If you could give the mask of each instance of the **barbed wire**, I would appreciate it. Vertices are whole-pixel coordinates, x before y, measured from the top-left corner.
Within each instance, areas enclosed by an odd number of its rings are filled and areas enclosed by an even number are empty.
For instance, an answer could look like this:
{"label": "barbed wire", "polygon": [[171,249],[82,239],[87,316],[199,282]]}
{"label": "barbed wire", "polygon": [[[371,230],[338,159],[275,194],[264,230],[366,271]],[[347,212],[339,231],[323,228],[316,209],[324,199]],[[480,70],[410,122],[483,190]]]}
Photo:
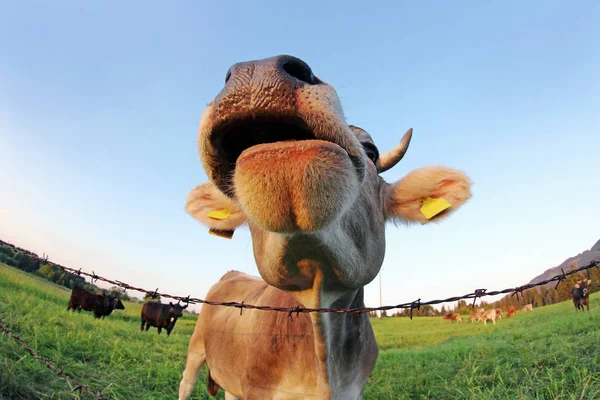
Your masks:
{"label": "barbed wire", "polygon": [[13,339],[31,355],[35,359],[39,360],[58,375],[67,380],[72,387],[71,392],[80,391],[84,391],[97,400],[107,400],[101,393],[96,393],[87,386],[82,384],[64,372],[64,371],[53,364],[47,359],[41,356],[17,335],[9,329],[0,317],[0,328],[9,336]]}
{"label": "barbed wire", "polygon": [[[483,297],[504,294],[516,295],[518,300],[519,294],[523,295],[523,291],[557,281],[555,288],[569,276],[587,270],[589,276],[589,269],[596,267],[600,270],[600,260],[595,260],[587,265],[565,272],[561,267],[561,273],[543,281],[500,290],[490,291],[486,289],[477,289],[473,292],[460,296],[455,296],[443,299],[422,302],[420,298],[414,301],[400,304],[376,307],[348,308],[308,308],[299,306],[293,307],[285,307],[254,305],[241,302],[222,302],[190,297],[190,295],[185,297],[158,292],[158,288],[150,290],[134,286],[118,280],[109,279],[98,275],[94,272],[90,273],[63,266],[48,260],[47,254],[42,258],[31,252],[25,250],[19,252],[29,258],[52,265],[61,269],[79,276],[83,275],[91,278],[93,284],[97,279],[128,290],[132,290],[147,294],[153,298],[168,298],[184,302],[188,304],[204,304],[208,305],[239,308],[241,315],[244,309],[253,309],[265,311],[271,311],[288,313],[291,320],[293,314],[308,313],[350,313],[357,314],[378,311],[388,311],[394,309],[409,309],[411,320],[413,309],[418,309],[422,306],[453,302],[461,300],[468,300],[473,299],[472,307],[474,308],[476,300]],[[9,243],[0,241],[0,243],[10,246],[16,251],[23,250]]]}

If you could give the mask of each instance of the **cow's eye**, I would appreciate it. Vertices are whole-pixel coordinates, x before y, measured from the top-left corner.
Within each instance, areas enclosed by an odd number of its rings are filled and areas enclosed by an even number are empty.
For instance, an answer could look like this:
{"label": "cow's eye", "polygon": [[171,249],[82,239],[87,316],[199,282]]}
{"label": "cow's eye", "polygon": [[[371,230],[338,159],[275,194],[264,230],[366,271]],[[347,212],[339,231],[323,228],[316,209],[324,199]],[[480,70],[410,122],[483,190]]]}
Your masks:
{"label": "cow's eye", "polygon": [[374,163],[376,163],[379,157],[379,153],[378,150],[373,144],[369,143],[362,143],[364,149],[368,158]]}

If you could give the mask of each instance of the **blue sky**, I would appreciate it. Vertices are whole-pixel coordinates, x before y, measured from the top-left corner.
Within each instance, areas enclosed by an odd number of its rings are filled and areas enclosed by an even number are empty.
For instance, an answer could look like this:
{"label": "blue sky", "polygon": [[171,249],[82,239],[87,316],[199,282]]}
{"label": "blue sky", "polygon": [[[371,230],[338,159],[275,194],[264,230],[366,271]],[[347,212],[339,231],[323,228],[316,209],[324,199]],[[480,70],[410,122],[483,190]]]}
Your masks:
{"label": "blue sky", "polygon": [[[593,245],[600,237],[598,166],[600,138],[600,4],[594,1],[504,1],[493,4],[418,4],[406,2],[380,2],[376,7],[363,2],[222,2],[177,2],[175,6],[157,2],[84,2],[53,0],[3,2],[0,12],[0,238],[48,255],[55,261],[153,289],[200,297],[230,268],[257,274],[248,229],[238,230],[231,242],[211,235],[183,211],[186,194],[205,178],[196,150],[197,130],[202,110],[222,87],[227,69],[235,62],[289,53],[303,59],[339,92],[348,122],[369,130],[382,152],[393,146],[409,126],[414,128],[413,141],[405,159],[383,177],[391,183],[420,165],[443,164],[466,171],[474,180],[473,197],[457,214],[437,226],[387,227],[387,253],[383,268],[383,302],[387,304],[464,294],[478,288],[498,289],[525,283],[544,270]],[[366,305],[379,305],[378,279],[366,287]]]}

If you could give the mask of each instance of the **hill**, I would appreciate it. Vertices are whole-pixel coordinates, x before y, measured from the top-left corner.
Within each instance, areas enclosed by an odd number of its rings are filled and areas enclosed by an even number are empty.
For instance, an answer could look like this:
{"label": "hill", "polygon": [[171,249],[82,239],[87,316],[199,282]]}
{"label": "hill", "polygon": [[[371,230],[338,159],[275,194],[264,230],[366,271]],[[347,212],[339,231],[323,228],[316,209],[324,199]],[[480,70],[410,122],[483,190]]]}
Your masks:
{"label": "hill", "polygon": [[[600,260],[600,239],[595,245],[579,254],[568,258],[557,266],[548,269],[541,274],[532,279],[529,283],[536,283],[547,279],[561,273],[561,268],[566,272],[571,266],[576,266],[576,268],[586,265],[596,260]],[[553,287],[556,283],[550,283],[544,286]]]}

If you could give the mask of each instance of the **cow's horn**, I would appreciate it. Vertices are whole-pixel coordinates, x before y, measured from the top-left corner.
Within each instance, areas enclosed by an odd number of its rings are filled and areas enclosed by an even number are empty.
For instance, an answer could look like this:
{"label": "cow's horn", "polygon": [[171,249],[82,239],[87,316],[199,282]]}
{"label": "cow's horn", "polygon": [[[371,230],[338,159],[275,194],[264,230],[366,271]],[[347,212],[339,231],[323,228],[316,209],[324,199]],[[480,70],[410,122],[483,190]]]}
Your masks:
{"label": "cow's horn", "polygon": [[380,156],[377,162],[377,166],[380,173],[388,170],[395,166],[404,156],[409,146],[412,136],[412,127],[406,131],[399,144],[393,149],[381,155]]}

